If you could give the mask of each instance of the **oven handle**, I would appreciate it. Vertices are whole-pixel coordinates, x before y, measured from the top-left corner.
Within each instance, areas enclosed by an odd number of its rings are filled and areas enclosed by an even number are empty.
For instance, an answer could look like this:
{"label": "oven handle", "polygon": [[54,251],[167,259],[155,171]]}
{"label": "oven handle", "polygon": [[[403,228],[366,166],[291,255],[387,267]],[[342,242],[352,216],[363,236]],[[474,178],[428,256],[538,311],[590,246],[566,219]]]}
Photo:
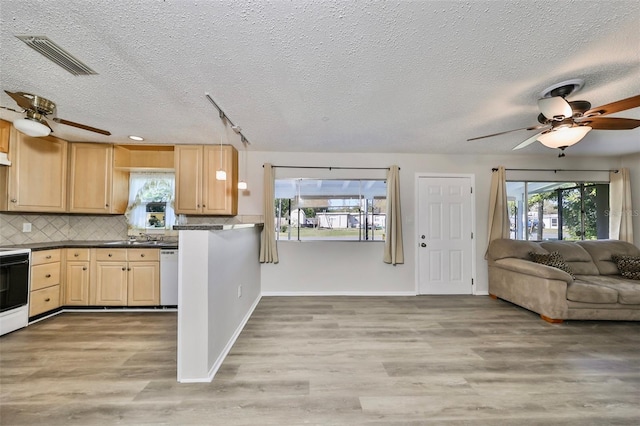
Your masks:
{"label": "oven handle", "polygon": [[0,267],[4,268],[5,267],[20,265],[29,263],[29,262],[28,258],[27,260],[18,261],[14,262],[4,263],[0,264]]}

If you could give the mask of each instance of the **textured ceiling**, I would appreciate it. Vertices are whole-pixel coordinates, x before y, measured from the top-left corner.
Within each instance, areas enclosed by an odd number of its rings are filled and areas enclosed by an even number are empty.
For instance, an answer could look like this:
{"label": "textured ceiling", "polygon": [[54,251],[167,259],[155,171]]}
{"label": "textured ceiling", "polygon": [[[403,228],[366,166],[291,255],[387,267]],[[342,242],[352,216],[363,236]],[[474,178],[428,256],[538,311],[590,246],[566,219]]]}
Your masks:
{"label": "textured ceiling", "polygon": [[[640,3],[636,1],[337,1],[331,0],[295,1],[81,0],[32,1],[26,0],[0,0],[0,85],[3,90],[32,92],[58,103],[57,117],[110,130],[114,135],[107,137],[53,123],[54,134],[67,140],[131,143],[127,135],[142,135],[147,143],[220,143],[220,138],[239,147],[239,137],[223,127],[215,109],[203,95],[210,94],[258,151],[294,151],[503,154],[532,134],[523,131],[467,143],[468,138],[537,124],[537,100],[542,89],[566,79],[583,78],[586,86],[569,100],[586,99],[595,106],[640,94]],[[569,151],[573,155],[620,155],[640,151],[640,128],[626,131],[593,131]],[[16,39],[15,35],[45,35],[97,71],[99,75],[74,77]],[[517,153],[557,153],[536,143]],[[640,107],[617,115],[640,119]],[[0,105],[14,107],[14,101],[2,92]],[[0,117],[11,120],[18,114],[0,109]]]}

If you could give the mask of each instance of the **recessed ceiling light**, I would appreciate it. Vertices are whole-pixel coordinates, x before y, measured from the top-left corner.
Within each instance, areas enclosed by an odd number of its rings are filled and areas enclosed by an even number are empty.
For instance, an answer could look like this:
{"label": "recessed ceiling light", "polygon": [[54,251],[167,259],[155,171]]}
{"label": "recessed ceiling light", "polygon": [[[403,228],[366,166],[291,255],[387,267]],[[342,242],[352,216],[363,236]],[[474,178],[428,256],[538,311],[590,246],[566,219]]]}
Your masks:
{"label": "recessed ceiling light", "polygon": [[143,138],[138,136],[132,135],[131,135],[128,137],[132,140],[138,141],[142,141],[145,139]]}

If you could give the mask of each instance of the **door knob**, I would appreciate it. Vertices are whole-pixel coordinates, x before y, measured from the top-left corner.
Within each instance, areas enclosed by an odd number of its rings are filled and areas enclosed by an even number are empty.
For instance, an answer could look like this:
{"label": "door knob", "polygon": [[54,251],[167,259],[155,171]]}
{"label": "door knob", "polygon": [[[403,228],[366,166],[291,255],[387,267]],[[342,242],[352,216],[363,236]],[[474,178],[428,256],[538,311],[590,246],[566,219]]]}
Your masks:
{"label": "door knob", "polygon": [[422,247],[426,247],[427,246],[426,243],[421,243],[420,247],[421,246]]}

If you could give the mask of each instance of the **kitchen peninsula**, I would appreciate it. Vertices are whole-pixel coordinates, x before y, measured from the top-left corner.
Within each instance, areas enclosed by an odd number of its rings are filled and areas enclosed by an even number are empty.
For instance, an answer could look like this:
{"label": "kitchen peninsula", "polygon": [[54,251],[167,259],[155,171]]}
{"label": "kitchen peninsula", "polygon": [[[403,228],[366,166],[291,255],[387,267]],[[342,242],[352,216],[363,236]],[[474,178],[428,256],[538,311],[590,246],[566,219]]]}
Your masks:
{"label": "kitchen peninsula", "polygon": [[211,381],[260,300],[261,294],[259,255],[261,224],[210,225],[206,224],[177,225],[173,228],[179,231],[178,327],[177,378],[179,382],[206,382]]}

